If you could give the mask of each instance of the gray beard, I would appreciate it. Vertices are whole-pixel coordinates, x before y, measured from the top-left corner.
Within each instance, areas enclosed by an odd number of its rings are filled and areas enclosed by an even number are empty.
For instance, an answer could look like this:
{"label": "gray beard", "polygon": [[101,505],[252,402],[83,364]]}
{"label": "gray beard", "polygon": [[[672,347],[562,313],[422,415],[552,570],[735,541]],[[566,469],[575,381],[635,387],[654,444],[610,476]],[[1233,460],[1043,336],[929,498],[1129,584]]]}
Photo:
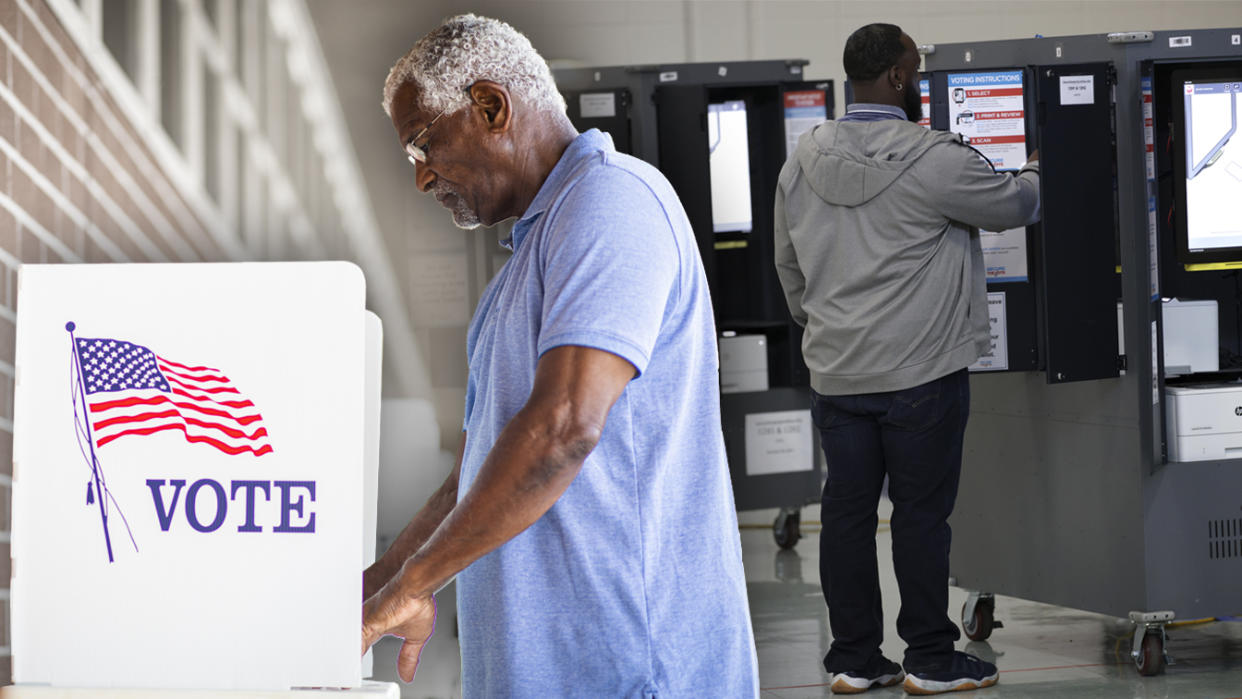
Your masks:
{"label": "gray beard", "polygon": [[444,183],[437,181],[433,186],[431,191],[438,201],[440,196],[449,195],[454,196],[454,202],[450,210],[454,225],[464,230],[472,230],[482,225],[478,214],[468,207],[456,190]]}

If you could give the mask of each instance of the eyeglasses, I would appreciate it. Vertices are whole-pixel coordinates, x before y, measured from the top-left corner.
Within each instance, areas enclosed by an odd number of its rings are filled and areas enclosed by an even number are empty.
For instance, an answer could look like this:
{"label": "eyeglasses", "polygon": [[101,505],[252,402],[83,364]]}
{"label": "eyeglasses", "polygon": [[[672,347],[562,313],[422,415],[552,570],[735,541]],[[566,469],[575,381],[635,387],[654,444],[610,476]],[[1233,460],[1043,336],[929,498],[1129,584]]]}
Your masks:
{"label": "eyeglasses", "polygon": [[415,145],[415,141],[421,138],[436,122],[439,118],[445,114],[446,110],[442,110],[439,114],[428,123],[425,127],[412,137],[405,144],[405,150],[411,164],[426,163],[429,144],[425,143],[421,146]]}

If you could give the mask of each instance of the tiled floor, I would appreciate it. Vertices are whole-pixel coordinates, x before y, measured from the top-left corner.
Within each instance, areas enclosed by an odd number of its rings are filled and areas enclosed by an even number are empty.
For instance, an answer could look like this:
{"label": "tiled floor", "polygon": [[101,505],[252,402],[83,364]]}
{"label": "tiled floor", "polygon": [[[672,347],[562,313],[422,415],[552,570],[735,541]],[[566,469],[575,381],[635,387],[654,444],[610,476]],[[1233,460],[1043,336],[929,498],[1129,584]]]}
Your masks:
{"label": "tiled floor", "polygon": [[[1242,622],[1219,622],[1171,628],[1167,648],[1175,663],[1161,676],[1140,678],[1129,656],[1131,626],[1129,621],[997,595],[995,617],[1005,623],[985,642],[961,641],[958,647],[998,664],[1002,677],[995,687],[957,696],[993,699],[1024,697],[1099,697],[1135,699],[1242,699]],[[818,577],[818,507],[803,510],[803,539],[792,551],[780,551],[769,528],[776,511],[741,512],[741,534],[764,698],[794,699],[831,696],[820,660],[831,640]],[[403,698],[460,697],[460,662],[451,625],[443,626],[426,651],[415,683],[401,686]],[[883,651],[899,662],[904,647],[893,627],[899,604],[889,551],[892,538],[882,525],[878,540],[887,627]],[[381,642],[376,649],[376,678],[395,679],[396,643],[391,639]],[[950,612],[956,620],[968,593],[957,588],[950,588]],[[447,589],[441,595],[441,619],[454,619],[452,596]],[[905,697],[899,688],[869,691],[868,697]],[[887,518],[887,507],[882,507],[881,518]]]}
{"label": "tiled floor", "polygon": [[[996,618],[1004,623],[986,642],[960,641],[958,647],[997,664],[1001,672],[997,686],[958,696],[991,699],[1023,697],[1080,697],[1198,699],[1242,698],[1242,622],[1219,622],[1170,628],[1167,648],[1176,663],[1159,676],[1140,678],[1130,657],[1132,625],[1127,620],[996,595]],[[818,507],[803,510],[804,539],[791,551],[779,551],[768,528],[749,528],[772,523],[775,512],[742,513],[742,539],[763,691],[762,696],[788,698],[831,697],[820,661],[830,639],[818,575]],[[899,603],[890,554],[891,536],[882,525],[877,544],[887,625],[883,652],[899,662],[905,646],[894,630]],[[950,611],[956,621],[968,593],[964,589],[950,588]],[[899,688],[869,691],[868,697],[905,697]],[[886,519],[888,507],[882,506],[881,517]]]}

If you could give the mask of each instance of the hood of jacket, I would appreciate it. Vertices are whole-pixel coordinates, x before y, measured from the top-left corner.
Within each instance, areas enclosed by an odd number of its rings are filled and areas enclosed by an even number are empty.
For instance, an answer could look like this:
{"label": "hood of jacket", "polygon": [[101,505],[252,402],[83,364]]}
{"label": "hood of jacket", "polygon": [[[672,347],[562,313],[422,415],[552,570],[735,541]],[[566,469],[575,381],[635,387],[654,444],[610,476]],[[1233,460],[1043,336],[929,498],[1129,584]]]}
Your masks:
{"label": "hood of jacket", "polygon": [[844,206],[859,206],[869,201],[884,191],[906,170],[932,147],[941,143],[960,142],[960,137],[948,132],[926,129],[910,122],[893,119],[873,122],[827,121],[803,134],[796,149],[796,160],[810,187],[819,197],[830,204]]}

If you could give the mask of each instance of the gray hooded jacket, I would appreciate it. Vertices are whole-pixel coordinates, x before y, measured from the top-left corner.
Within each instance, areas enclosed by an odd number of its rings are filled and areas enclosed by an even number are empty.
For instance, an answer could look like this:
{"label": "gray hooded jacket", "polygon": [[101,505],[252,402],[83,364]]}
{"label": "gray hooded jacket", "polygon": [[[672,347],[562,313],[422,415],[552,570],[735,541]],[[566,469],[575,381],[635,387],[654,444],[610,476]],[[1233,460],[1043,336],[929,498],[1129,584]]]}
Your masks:
{"label": "gray hooded jacket", "polygon": [[978,229],[997,231],[1033,224],[1040,216],[1038,163],[1027,164],[1017,174],[995,173],[989,163],[952,133],[927,130],[904,120],[825,122],[804,134],[780,174],[775,205],[775,263],[793,318],[804,327],[803,354],[810,371],[812,389],[826,396],[902,390],[925,383],[970,365],[990,348],[985,274]]}

